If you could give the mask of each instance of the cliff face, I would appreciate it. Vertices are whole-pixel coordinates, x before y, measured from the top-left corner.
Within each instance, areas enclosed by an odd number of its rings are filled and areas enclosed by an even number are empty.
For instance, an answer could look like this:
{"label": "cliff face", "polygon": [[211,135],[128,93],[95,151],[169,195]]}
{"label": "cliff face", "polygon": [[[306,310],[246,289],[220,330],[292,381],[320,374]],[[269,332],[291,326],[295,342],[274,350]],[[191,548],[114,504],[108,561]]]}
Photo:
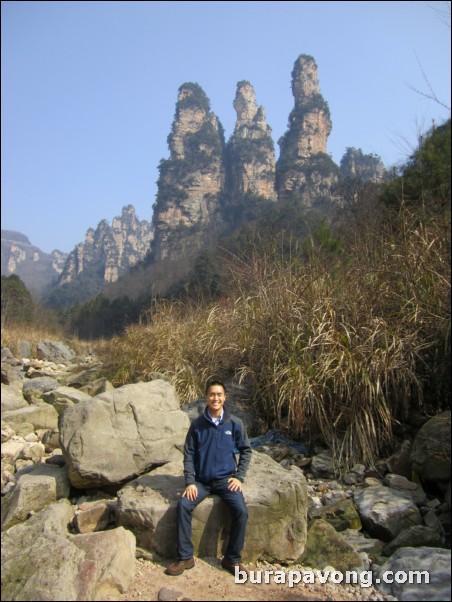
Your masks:
{"label": "cliff face", "polygon": [[26,236],[18,232],[5,230],[2,230],[1,243],[1,274],[5,276],[16,275],[20,277],[30,292],[41,295],[45,290],[61,273],[67,257],[66,253],[55,250],[48,254],[32,244]]}
{"label": "cliff face", "polygon": [[224,188],[225,175],[224,164],[224,136],[223,129],[218,119],[210,110],[210,102],[199,84],[188,83],[182,85],[179,89],[176,111],[171,133],[168,138],[170,158],[161,162],[159,168],[158,190],[153,217],[155,236],[152,246],[152,254],[155,261],[163,260],[170,255],[173,260],[199,249],[214,234],[213,229],[221,223],[220,196]]}
{"label": "cliff face", "polygon": [[379,182],[384,180],[387,172],[381,160],[377,155],[371,154],[363,154],[362,150],[351,147],[348,147],[340,163],[340,170],[342,178],[356,179],[363,182]]}
{"label": "cliff face", "polygon": [[121,274],[144,258],[149,249],[152,238],[151,228],[149,222],[138,220],[133,206],[129,205],[123,208],[121,216],[113,219],[111,228],[106,220],[102,220],[95,230],[91,228],[87,231],[84,242],[78,244],[68,257],[59,279],[59,285],[73,283],[82,273],[97,277],[101,282],[115,282]]}
{"label": "cliff face", "polygon": [[228,144],[228,196],[236,202],[243,202],[245,195],[250,195],[276,201],[275,181],[275,155],[271,129],[266,122],[265,109],[257,105],[254,89],[250,83],[246,81],[238,82],[235,99],[233,105],[237,115],[237,119],[234,131]]}
{"label": "cliff face", "polygon": [[295,105],[289,117],[289,129],[279,141],[280,149],[280,157],[277,164],[277,192],[280,203],[293,200],[303,203],[307,208],[321,206],[330,196],[331,188],[337,179],[337,167],[326,153],[328,137],[332,127],[328,105],[320,93],[316,62],[311,56],[301,55],[295,63],[292,73],[292,89]]}

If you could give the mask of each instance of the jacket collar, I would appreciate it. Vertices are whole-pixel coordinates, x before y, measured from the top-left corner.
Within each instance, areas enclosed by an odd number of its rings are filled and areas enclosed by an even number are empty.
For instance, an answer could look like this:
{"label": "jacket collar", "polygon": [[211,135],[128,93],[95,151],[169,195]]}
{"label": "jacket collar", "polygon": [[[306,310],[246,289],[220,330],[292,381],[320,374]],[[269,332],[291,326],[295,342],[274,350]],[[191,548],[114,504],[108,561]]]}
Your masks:
{"label": "jacket collar", "polygon": [[[223,424],[230,416],[230,414],[226,408],[226,406],[223,406],[223,416],[219,424]],[[208,407],[206,404],[203,415],[204,419],[208,421],[211,424],[213,424],[208,411]]]}

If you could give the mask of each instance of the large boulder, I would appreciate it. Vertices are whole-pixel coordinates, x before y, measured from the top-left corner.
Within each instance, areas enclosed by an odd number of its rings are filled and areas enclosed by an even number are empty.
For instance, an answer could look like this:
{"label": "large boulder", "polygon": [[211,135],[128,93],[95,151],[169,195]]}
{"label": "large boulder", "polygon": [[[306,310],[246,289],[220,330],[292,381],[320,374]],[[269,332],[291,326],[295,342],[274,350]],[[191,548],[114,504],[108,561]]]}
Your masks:
{"label": "large boulder", "polygon": [[14,488],[10,490],[2,500],[2,530],[10,527],[20,522],[27,520],[30,512],[37,512],[58,500],[69,496],[70,488],[65,467],[61,468],[47,464],[40,464],[33,470],[18,477]]}
{"label": "large boulder", "polygon": [[2,419],[7,423],[12,423],[16,424],[25,423],[31,423],[34,427],[34,429],[55,429],[58,425],[58,414],[54,407],[46,403],[42,402],[35,405],[27,405],[27,407],[2,413]]}
{"label": "large boulder", "polygon": [[378,571],[376,582],[378,588],[386,594],[390,594],[400,601],[451,601],[451,551],[438,548],[426,547],[420,548],[404,547],[397,550]]}
{"label": "large boulder", "polygon": [[58,380],[49,376],[42,376],[32,379],[27,379],[23,385],[23,394],[29,403],[38,403],[44,394],[57,388],[60,386]]}
{"label": "large boulder", "polygon": [[2,534],[1,574],[2,592],[2,600],[21,600],[25,601],[44,600],[54,601],[93,600],[106,600],[108,595],[117,595],[125,592],[134,576],[135,564],[135,539],[131,533],[121,528],[101,533],[95,533],[87,535],[71,536],[67,528],[73,517],[74,511],[69,501],[64,499],[35,514],[26,522],[12,527]]}
{"label": "large boulder", "polygon": [[423,525],[415,525],[399,533],[395,539],[385,545],[383,551],[386,556],[391,556],[397,549],[404,547],[432,547],[439,548],[443,547],[441,535],[434,529]]}
{"label": "large boulder", "polygon": [[44,393],[43,398],[46,403],[54,404],[58,401],[63,399],[65,400],[69,400],[74,403],[79,403],[83,401],[89,401],[93,398],[91,396],[73,387],[63,386],[58,386],[58,387],[46,393]]}
{"label": "large boulder", "polygon": [[65,344],[61,342],[46,340],[42,340],[36,345],[37,353],[37,358],[57,363],[59,363],[70,361],[75,358],[76,353]]}
{"label": "large boulder", "polygon": [[120,484],[170,460],[175,451],[183,445],[189,425],[189,419],[180,409],[176,390],[170,383],[161,380],[151,382],[126,385],[115,390],[103,393],[91,399],[68,408],[60,418],[59,426],[61,448],[67,464],[69,478],[72,484],[79,488],[92,488]]}
{"label": "large boulder", "polygon": [[424,424],[415,437],[412,448],[410,458],[412,468],[417,474],[423,482],[428,481],[435,482],[445,490],[450,479],[451,471],[451,412],[449,411],[433,417]]}
{"label": "large boulder", "polygon": [[[247,562],[260,558],[282,562],[295,561],[303,553],[306,541],[307,489],[303,472],[294,466],[287,471],[266,455],[254,451],[243,490],[249,514],[243,557]],[[180,460],[161,467],[129,483],[118,492],[117,522],[135,533],[138,546],[145,548],[160,556],[172,558],[176,557],[176,513],[177,503],[185,487],[181,454]],[[229,511],[218,495],[211,495],[198,506],[193,513],[193,540],[196,556],[201,557],[222,555],[227,543],[230,525]]]}
{"label": "large boulder", "polygon": [[403,530],[413,525],[422,524],[422,518],[418,509],[409,493],[404,492],[377,485],[363,489],[355,493],[354,500],[363,525],[366,530],[371,536],[387,542],[393,539]]}
{"label": "large boulder", "polygon": [[4,412],[13,411],[21,408],[28,407],[29,404],[22,394],[22,391],[8,385],[1,383],[1,410],[2,416]]}
{"label": "large boulder", "polygon": [[301,559],[304,565],[321,569],[331,566],[340,571],[344,572],[355,569],[361,570],[364,568],[362,558],[348,542],[335,529],[332,525],[321,519],[315,519],[310,525],[307,538],[306,548]]}

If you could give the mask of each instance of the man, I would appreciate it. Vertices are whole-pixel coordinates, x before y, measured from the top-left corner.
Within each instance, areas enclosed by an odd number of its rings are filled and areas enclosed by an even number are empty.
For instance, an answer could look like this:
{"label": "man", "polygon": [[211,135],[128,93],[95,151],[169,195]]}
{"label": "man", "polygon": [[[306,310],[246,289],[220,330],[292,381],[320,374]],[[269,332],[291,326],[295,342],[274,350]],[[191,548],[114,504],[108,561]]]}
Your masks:
{"label": "man", "polygon": [[[195,507],[212,492],[219,495],[229,507],[232,515],[232,521],[228,545],[221,563],[222,567],[234,574],[236,565],[241,570],[245,570],[241,563],[241,553],[244,543],[248,514],[242,491],[242,485],[251,459],[251,449],[246,431],[242,421],[225,410],[226,390],[224,384],[219,381],[213,381],[207,384],[206,391],[207,405],[203,414],[191,424],[186,439],[184,449],[184,471],[186,487],[178,503],[177,516],[177,551],[178,561],[172,564],[166,569],[166,573],[173,576],[182,574],[186,570],[194,567],[192,535],[192,513]],[[239,455],[238,465],[235,454],[238,449]]]}

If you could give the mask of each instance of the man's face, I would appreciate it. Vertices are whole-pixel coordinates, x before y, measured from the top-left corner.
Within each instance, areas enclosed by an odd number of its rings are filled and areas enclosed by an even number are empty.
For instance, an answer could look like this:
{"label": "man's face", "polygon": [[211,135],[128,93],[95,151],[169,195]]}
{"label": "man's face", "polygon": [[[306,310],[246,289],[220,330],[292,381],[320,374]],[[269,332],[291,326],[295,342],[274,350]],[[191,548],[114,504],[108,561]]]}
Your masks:
{"label": "man's face", "polygon": [[206,397],[209,410],[211,416],[216,417],[220,416],[226,399],[226,395],[224,390],[221,385],[213,385],[208,389]]}

